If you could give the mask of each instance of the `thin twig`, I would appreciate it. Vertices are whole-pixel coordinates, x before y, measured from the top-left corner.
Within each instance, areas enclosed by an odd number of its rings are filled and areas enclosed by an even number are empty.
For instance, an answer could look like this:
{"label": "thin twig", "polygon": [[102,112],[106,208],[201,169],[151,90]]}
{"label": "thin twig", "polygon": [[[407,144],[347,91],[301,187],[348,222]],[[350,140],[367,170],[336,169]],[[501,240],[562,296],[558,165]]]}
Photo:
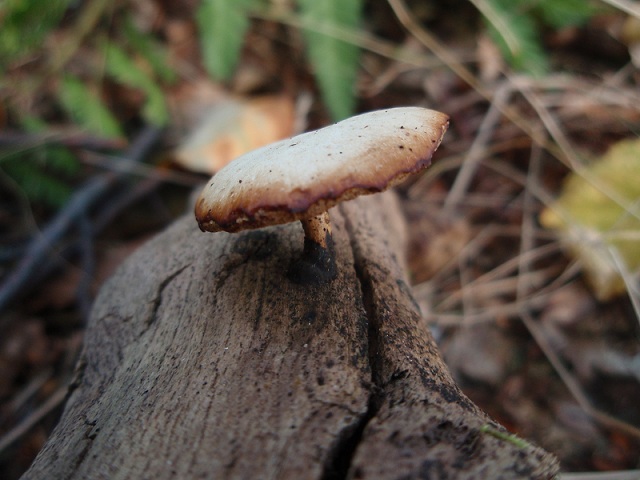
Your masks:
{"label": "thin twig", "polygon": [[516,55],[521,52],[522,49],[520,45],[521,43],[514,33],[514,30],[505,19],[505,17],[498,12],[494,6],[494,4],[485,0],[469,0],[480,12],[485,19],[490,22],[497,31],[500,32],[501,36],[512,55]]}
{"label": "thin twig", "polygon": [[623,280],[630,300],[636,316],[636,320],[640,323],[640,288],[637,280],[629,270],[624,259],[621,256],[616,247],[610,247],[609,252],[617,269]]}
{"label": "thin twig", "polygon": [[[548,304],[549,299],[561,285],[568,283],[580,270],[580,265],[574,262],[570,265],[548,285],[536,291],[536,293],[526,298],[502,305],[488,308],[484,307],[480,309],[472,311],[464,312],[464,314],[445,314],[425,309],[425,319],[438,325],[445,326],[451,326],[465,324],[469,325],[471,324],[491,322],[500,317],[513,317],[518,316],[523,309],[530,309],[534,310],[542,307]],[[417,294],[416,296],[418,303],[422,300]]]}
{"label": "thin twig", "polygon": [[[466,67],[436,38],[418,24],[403,0],[387,0],[399,21],[410,33],[437,57],[441,59],[453,72],[476,91],[482,97],[491,103],[493,96],[493,92],[478,81],[472,72]],[[502,114],[531,138],[535,142],[544,148],[552,155],[563,161],[564,153],[554,145],[549,142],[546,136],[542,136],[531,126],[531,122],[523,117],[511,107],[505,105],[501,110]]]}
{"label": "thin twig", "polygon": [[66,233],[75,220],[81,215],[96,198],[107,190],[117,177],[113,174],[98,176],[87,183],[85,187],[76,192],[69,201],[52,222],[47,225],[30,243],[20,262],[8,275],[0,287],[0,312],[4,310],[14,298],[29,281],[34,273],[41,267],[41,263],[46,255],[51,252],[52,248]]}
{"label": "thin twig", "polygon": [[95,258],[92,223],[86,212],[78,217],[77,226],[79,240],[78,243],[80,250],[81,277],[76,290],[76,301],[85,324],[89,317],[90,309],[92,304],[91,293],[91,279],[93,278],[95,270]]}
{"label": "thin twig", "polygon": [[454,207],[459,204],[462,198],[466,193],[481,160],[485,157],[489,141],[499,120],[504,105],[512,93],[512,89],[508,82],[503,82],[501,86],[496,90],[493,100],[479,128],[478,133],[474,139],[451,188],[448,195],[443,208],[445,214],[451,214]]}
{"label": "thin twig", "polygon": [[528,308],[523,308],[521,312],[521,319],[543,352],[574,398],[585,412],[602,425],[626,433],[635,437],[640,438],[640,428],[631,425],[595,408],[583,390],[580,384],[569,370],[564,365],[556,353],[550,346],[546,340],[544,334],[528,312]]}
{"label": "thin twig", "polygon": [[95,32],[96,26],[108,8],[115,9],[115,4],[107,0],[94,0],[89,2],[84,2],[75,22],[71,28],[69,35],[65,37],[65,42],[53,51],[53,57],[50,62],[50,67],[53,72],[60,72],[76,53],[81,46],[85,43],[86,38]]}
{"label": "thin twig", "polygon": [[[536,309],[541,308],[547,304],[553,292],[547,291],[543,293],[539,293],[521,301],[517,301],[493,307],[484,307],[474,310],[467,310],[460,314],[452,314],[433,312],[425,309],[424,317],[427,322],[443,327],[451,326],[470,325],[495,322],[499,318],[506,318],[515,317],[525,308]],[[422,305],[419,298],[418,303]]]}
{"label": "thin twig", "polygon": [[124,173],[150,179],[154,179],[159,182],[170,183],[181,186],[192,187],[203,183],[202,175],[186,172],[172,171],[167,169],[163,169],[145,164],[125,155],[102,154],[94,152],[83,152],[82,159],[83,164],[94,166],[110,171]]}
{"label": "thin twig", "polygon": [[[533,249],[518,256],[510,259],[502,263],[493,269],[481,275],[461,288],[461,290],[472,287],[479,284],[489,282],[496,278],[502,278],[510,272],[516,269],[522,260],[521,257],[526,257],[526,261],[534,261],[556,252],[560,249],[559,244],[551,243],[535,249]],[[457,298],[462,295],[458,292],[456,292],[436,306],[437,310],[445,310],[451,308],[451,301],[455,302]],[[475,255],[470,255],[468,253],[461,253],[459,257],[464,257],[464,262]]]}
{"label": "thin twig", "polygon": [[299,15],[295,15],[273,9],[266,10],[262,9],[250,13],[255,18],[277,22],[299,29],[303,29],[320,33],[356,46],[386,58],[418,67],[431,68],[443,65],[442,60],[436,57],[429,57],[423,54],[400,48],[394,43],[384,40],[364,31],[356,29],[349,29],[331,22],[324,22],[310,21]]}
{"label": "thin twig", "polygon": [[[461,253],[456,256],[451,258],[441,269],[434,273],[431,279],[425,282],[419,283],[414,286],[414,290],[417,295],[421,295],[423,291],[433,291],[431,284],[438,283],[442,284],[447,282],[443,279],[458,267],[458,256],[466,256],[468,259],[477,257],[477,254],[484,243],[498,236],[507,236],[511,237],[520,236],[521,233],[519,227],[502,225],[489,225],[481,230],[474,238],[474,240],[466,245]],[[492,270],[472,281],[469,285],[472,286],[477,282],[490,280],[496,278],[500,275],[506,275],[508,271],[516,268],[516,260],[507,260],[508,264],[503,263]],[[537,252],[541,255],[547,255],[549,252],[545,250]],[[558,249],[559,245],[557,244],[542,248],[553,248]],[[460,294],[457,292],[451,295]]]}
{"label": "thin twig", "polygon": [[65,385],[57,390],[38,408],[30,415],[3,436],[0,440],[0,456],[4,453],[6,449],[23,436],[47,415],[61,404],[64,401],[69,387]]}
{"label": "thin twig", "polygon": [[[4,310],[9,304],[24,288],[32,277],[42,266],[42,261],[52,249],[68,231],[72,224],[76,222],[78,218],[86,213],[94,203],[114,186],[127,176],[127,171],[117,174],[111,173],[103,174],[90,180],[85,186],[75,193],[55,218],[30,243],[24,255],[18,264],[8,275],[0,287],[0,313]],[[158,127],[148,126],[139,135],[131,145],[127,152],[126,157],[141,160],[159,139],[161,131]]]}
{"label": "thin twig", "polygon": [[530,272],[490,281],[479,282],[476,280],[466,283],[464,286],[448,296],[436,306],[435,311],[443,311],[455,309],[457,301],[465,295],[473,299],[477,303],[485,303],[489,300],[498,297],[508,295],[515,296],[518,288],[518,282],[526,282],[530,284],[542,284],[554,274],[558,272],[558,266],[552,265],[543,269],[535,270]]}
{"label": "thin twig", "polygon": [[602,0],[606,3],[636,18],[640,19],[640,5],[638,5],[637,1],[625,0]]}
{"label": "thin twig", "polygon": [[[530,80],[519,77],[510,77],[512,82],[525,96],[529,95],[530,102],[551,134],[558,145],[550,143],[546,135],[541,135],[530,123],[514,110],[508,106],[498,107],[502,114],[519,128],[528,134],[533,141],[544,148],[552,155],[564,164],[575,168],[585,179],[620,205],[628,209],[628,203],[615,192],[605,186],[583,167],[570,143],[554,120],[544,108],[540,108],[540,104],[531,100],[531,96],[523,82],[530,84]],[[463,80],[475,89],[480,95],[488,100],[492,101],[494,94],[477,81],[476,77],[449,52],[439,41],[416,22],[403,0],[389,0],[389,3],[401,24],[416,38],[446,64]],[[640,214],[633,215],[640,219]]]}
{"label": "thin twig", "polygon": [[[524,307],[520,313],[520,317],[534,339],[571,393],[574,398],[587,414],[603,425],[620,430],[640,438],[640,429],[618,419],[593,407],[589,399],[580,384],[564,365],[531,315],[530,308]],[[533,214],[523,216],[522,229],[522,236],[518,279],[522,280],[520,275],[530,273],[530,260],[523,254],[531,250],[534,225]],[[532,194],[535,185],[537,185],[540,172],[540,149],[533,151],[525,191],[525,213],[532,210],[534,198]],[[524,281],[519,281],[517,299],[519,303],[530,295],[528,286]]]}
{"label": "thin twig", "polygon": [[26,386],[14,394],[9,402],[5,406],[1,422],[3,427],[7,418],[15,422],[14,417],[17,411],[48,381],[53,377],[53,369],[49,368],[38,373],[32,378],[29,381]]}
{"label": "thin twig", "polygon": [[4,130],[0,132],[0,147],[10,147],[23,149],[28,148],[34,148],[52,144],[59,145],[71,148],[77,148],[93,150],[115,150],[125,148],[127,142],[123,139],[117,139],[96,137],[76,130],[69,130],[49,131],[42,133],[27,133],[18,131]]}
{"label": "thin twig", "polygon": [[93,223],[95,232],[100,232],[114,221],[118,215],[126,209],[130,205],[145,197],[158,188],[162,181],[155,178],[145,178],[133,185],[123,185],[96,214]]}
{"label": "thin twig", "polygon": [[581,160],[557,121],[532,90],[528,80],[524,79],[520,81],[514,80],[514,84],[535,110],[541,120],[549,133],[562,150],[566,161],[565,165],[586,181],[592,186],[601,192],[618,205],[623,208],[631,215],[640,221],[640,211],[635,211],[632,203],[620,195],[619,193],[602,182],[600,178],[589,171]]}
{"label": "thin twig", "polygon": [[528,254],[534,250],[534,239],[535,223],[534,219],[535,211],[535,198],[532,192],[539,184],[538,179],[540,174],[542,151],[539,147],[533,145],[531,152],[525,187],[523,191],[524,196],[523,201],[523,215],[521,225],[521,234],[520,251],[518,257],[518,273],[516,277],[518,279],[517,294],[518,299],[525,297],[530,294],[529,282],[524,282],[524,276],[530,274],[533,260]]}

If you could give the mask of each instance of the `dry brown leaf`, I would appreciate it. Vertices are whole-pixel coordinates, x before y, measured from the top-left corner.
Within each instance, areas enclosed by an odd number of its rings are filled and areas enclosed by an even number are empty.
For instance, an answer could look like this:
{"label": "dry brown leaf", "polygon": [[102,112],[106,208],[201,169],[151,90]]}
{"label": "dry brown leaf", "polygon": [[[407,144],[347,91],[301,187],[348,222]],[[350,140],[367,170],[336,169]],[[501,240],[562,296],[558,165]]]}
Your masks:
{"label": "dry brown leaf", "polygon": [[238,156],[260,147],[293,135],[295,124],[295,104],[289,96],[273,95],[244,100],[230,99],[213,106],[207,113],[200,124],[179,148],[176,154],[176,160],[183,167],[192,171],[212,174]]}

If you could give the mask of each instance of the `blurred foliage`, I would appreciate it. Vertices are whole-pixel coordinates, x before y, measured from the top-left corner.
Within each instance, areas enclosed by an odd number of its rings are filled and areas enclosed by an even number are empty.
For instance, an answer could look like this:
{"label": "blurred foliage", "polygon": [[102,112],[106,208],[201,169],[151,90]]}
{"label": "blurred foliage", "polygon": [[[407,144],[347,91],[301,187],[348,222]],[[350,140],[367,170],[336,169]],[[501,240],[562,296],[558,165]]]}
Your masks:
{"label": "blurred foliage", "polygon": [[228,79],[233,73],[239,58],[241,48],[244,41],[245,34],[249,26],[249,13],[256,2],[252,0],[236,0],[232,2],[225,0],[201,0],[196,16],[204,65],[210,75],[214,78],[222,80]]}
{"label": "blurred foliage", "polygon": [[[105,13],[102,4],[78,5],[67,0],[33,1],[9,0],[0,2],[0,73],[6,74],[8,67],[33,58],[42,58],[40,70],[34,69],[28,81],[12,86],[28,96],[40,95],[48,90],[42,86],[45,81],[53,86],[54,101],[70,122],[79,126],[88,133],[105,138],[124,138],[123,119],[117,117],[105,102],[104,90],[105,80],[141,91],[146,99],[139,114],[148,122],[161,125],[168,123],[169,116],[164,93],[160,84],[171,84],[178,78],[168,61],[167,48],[154,36],[140,31],[134,25],[130,15],[126,13],[119,19],[122,28],[107,38],[108,29],[90,30],[90,35],[75,37],[86,28],[87,17]],[[54,207],[62,205],[71,191],[70,179],[77,170],[78,161],[70,150],[59,146],[42,145],[35,147],[0,150],[0,167],[22,190],[31,201]],[[67,53],[79,51],[80,46],[98,54],[83,74],[73,75],[67,71],[65,62],[58,63]],[[6,105],[19,129],[30,133],[45,132],[51,129],[44,120],[31,117],[31,113]],[[61,27],[63,21],[69,23],[55,44],[47,45],[47,35]],[[0,78],[0,88],[11,81],[8,77]],[[74,7],[87,9],[86,16],[73,9]],[[75,22],[84,24],[74,30]],[[55,58],[48,56],[55,52]]]}
{"label": "blurred foliage", "polygon": [[33,0],[29,1],[19,0],[1,0],[0,5],[0,21],[2,26],[0,30],[0,74],[4,71],[6,65],[20,57],[27,55],[35,48],[40,45],[51,30],[57,27],[72,0]]}
{"label": "blurred foliage", "polygon": [[[30,95],[31,104],[40,102],[32,97],[52,93],[55,105],[47,107],[47,113],[65,113],[67,119],[95,135],[107,137],[123,137],[132,117],[123,118],[126,108],[117,110],[106,104],[110,86],[115,85],[140,92],[144,99],[133,114],[147,122],[163,125],[170,121],[164,88],[176,81],[178,76],[169,57],[168,44],[153,28],[141,31],[129,4],[95,0],[76,2],[69,0],[0,0],[0,73],[8,72],[10,67],[29,66],[15,88]],[[359,47],[332,36],[331,31],[358,32],[362,30],[364,2],[360,0],[293,0],[286,2],[271,0],[199,0],[194,13],[202,64],[212,78],[224,81],[230,80],[236,69],[252,18],[272,10],[297,19],[305,45],[309,67],[316,79],[321,96],[332,118],[337,120],[353,115],[356,104],[355,84],[359,65]],[[481,11],[489,33],[513,68],[536,75],[543,74],[549,67],[542,40],[545,29],[558,29],[587,22],[597,10],[590,0],[469,0]],[[4,168],[15,178],[25,182],[29,171],[32,178],[45,177],[57,160],[35,161],[33,154],[25,155],[25,161],[18,167]],[[8,106],[6,110],[15,123],[20,123],[28,113]],[[90,65],[81,67],[78,57],[87,58]],[[17,161],[2,159],[4,167]],[[0,88],[10,80],[0,78]],[[40,191],[55,192],[55,188],[45,188]],[[47,91],[44,84],[56,86]],[[47,159],[53,150],[47,147]],[[56,193],[47,198],[60,198]]]}
{"label": "blurred foliage", "polygon": [[[353,115],[355,108],[355,86],[358,67],[359,49],[355,46],[317,31],[305,30],[304,35],[311,66],[316,77],[325,102],[334,120],[339,120]],[[341,28],[356,29],[360,26],[362,11],[362,2],[358,0],[351,0],[347,2],[340,0],[298,0],[302,16],[306,23],[319,25],[326,24]]]}
{"label": "blurred foliage", "polygon": [[[198,9],[196,17],[199,29],[199,36],[205,68],[214,79],[227,80],[233,75],[249,24],[249,18],[253,12],[270,7],[266,0],[240,0],[233,2],[222,0],[202,0]],[[359,49],[355,46],[318,31],[304,30],[304,36],[311,68],[316,78],[324,101],[333,119],[338,120],[353,115],[355,107],[355,95],[354,88],[358,66]],[[300,10],[299,14],[307,24],[343,28],[357,29],[360,25],[362,13],[362,0],[350,0],[346,2],[342,0],[297,0],[297,5]]]}
{"label": "blurred foliage", "polygon": [[172,85],[177,79],[177,74],[167,61],[168,54],[165,47],[161,44],[159,40],[152,36],[144,33],[136,28],[131,17],[127,17],[124,22],[123,32],[126,43],[130,46],[132,51],[148,62],[149,68],[161,81]]}
{"label": "blurred foliage", "polygon": [[[65,147],[49,145],[40,145],[32,148],[13,151],[0,152],[0,170],[11,176],[27,197],[48,207],[55,208],[61,207],[73,191],[69,183],[69,179],[78,172],[80,166],[76,157]],[[24,130],[32,133],[45,132],[48,125],[36,118],[24,118],[22,124]]]}
{"label": "blurred foliage", "polygon": [[[332,28],[358,31],[362,22],[363,0],[337,0],[298,0],[282,4],[267,0],[200,0],[195,12],[203,65],[212,77],[219,80],[228,80],[234,73],[253,13],[270,9],[288,9],[290,14],[299,16],[304,24],[315,28],[302,30],[310,67],[316,78],[324,101],[334,121],[354,114],[355,104],[354,86],[359,65],[359,48],[327,33]],[[590,0],[470,0],[482,13],[489,32],[507,60],[515,69],[538,75],[547,71],[548,61],[541,40],[545,28],[559,29],[584,23],[595,14],[596,8]],[[89,45],[105,56],[105,74],[113,81],[142,91],[146,99],[140,113],[146,121],[164,125],[168,120],[168,112],[161,85],[175,82],[177,75],[170,65],[165,45],[152,34],[139,30],[126,10],[114,6],[112,12],[121,12],[120,17],[109,19],[120,23],[116,34],[110,33],[106,24],[101,28],[100,35],[87,39]],[[47,34],[60,25],[68,10],[73,9],[66,22],[80,21],[82,9],[90,9],[90,3],[80,4],[65,0],[32,1],[4,0],[0,5],[0,16],[3,25],[0,31],[0,69],[37,51],[46,39]],[[99,113],[99,108],[87,108],[84,115],[71,115],[95,132],[95,125],[104,122],[104,113],[99,114],[100,119],[91,119],[90,113]],[[60,101],[67,106],[86,98],[85,91],[79,88],[63,89],[67,91]],[[81,78],[84,83],[94,83],[89,89],[97,92],[101,78]],[[81,97],[75,102],[68,96],[76,91]],[[63,77],[63,72],[52,72]]]}
{"label": "blurred foliage", "polygon": [[531,14],[541,19],[542,23],[557,30],[572,26],[580,26],[584,24],[598,12],[601,10],[592,1],[586,0],[538,0],[535,2],[531,3]]}
{"label": "blurred foliage", "polygon": [[89,132],[107,138],[118,138],[123,135],[118,122],[108,109],[104,105],[98,95],[92,91],[83,81],[71,76],[66,76],[61,81],[59,85],[58,97],[62,107],[68,113],[75,123],[83,126]]}
{"label": "blurred foliage", "polygon": [[40,203],[47,207],[58,208],[64,204],[72,192],[72,188],[69,183],[68,167],[76,158],[64,147],[49,146],[41,146],[29,150],[3,154],[0,160],[0,169],[10,176],[32,202]]}
{"label": "blurred foliage", "polygon": [[118,83],[142,91],[147,97],[141,112],[142,116],[146,121],[160,126],[168,123],[169,117],[163,91],[149,74],[144,69],[139,67],[132,57],[125,52],[121,47],[111,41],[110,43],[103,45],[106,52],[106,73]]}
{"label": "blurred foliage", "polygon": [[597,297],[602,300],[608,300],[627,291],[624,280],[620,273],[621,267],[632,273],[640,272],[640,183],[637,176],[640,171],[640,139],[622,141],[612,146],[604,156],[591,164],[585,172],[570,174],[567,178],[560,196],[553,205],[543,211],[540,220],[545,227],[558,230],[562,239],[584,266],[587,277]]}
{"label": "blurred foliage", "polygon": [[593,3],[587,0],[471,0],[482,13],[490,36],[498,46],[506,60],[514,69],[537,76],[541,76],[548,71],[548,59],[542,43],[543,30],[549,27],[557,30],[571,26],[578,26],[587,22],[597,11]]}

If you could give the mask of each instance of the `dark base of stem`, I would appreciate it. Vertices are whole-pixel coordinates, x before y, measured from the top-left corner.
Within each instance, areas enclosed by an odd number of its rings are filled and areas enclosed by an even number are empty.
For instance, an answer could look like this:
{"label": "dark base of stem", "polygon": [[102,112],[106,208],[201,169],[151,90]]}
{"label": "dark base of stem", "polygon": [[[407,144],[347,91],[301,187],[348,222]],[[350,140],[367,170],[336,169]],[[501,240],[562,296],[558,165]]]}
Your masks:
{"label": "dark base of stem", "polygon": [[302,284],[318,284],[330,282],[337,277],[337,269],[335,261],[335,247],[331,236],[327,236],[327,249],[313,241],[305,238],[304,248],[302,256],[291,264],[287,274],[288,278],[295,283]]}

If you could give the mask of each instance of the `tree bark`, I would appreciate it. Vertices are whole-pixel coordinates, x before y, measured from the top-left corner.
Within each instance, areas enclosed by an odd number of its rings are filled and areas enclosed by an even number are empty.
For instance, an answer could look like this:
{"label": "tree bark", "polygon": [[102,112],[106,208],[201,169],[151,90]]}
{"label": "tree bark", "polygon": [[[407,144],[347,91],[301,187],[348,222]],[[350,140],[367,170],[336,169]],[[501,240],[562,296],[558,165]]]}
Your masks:
{"label": "tree bark", "polygon": [[460,392],[444,365],[408,287],[403,259],[404,227],[395,196],[385,193],[344,204],[331,210],[338,277],[325,284],[300,284],[289,281],[286,271],[304,247],[301,226],[293,224],[231,235],[200,233],[192,216],[183,218],[134,254],[103,287],[93,310],[76,376],[60,423],[23,479],[141,479],[252,478],[271,479],[550,478],[558,471],[555,458],[539,448],[509,436]]}

